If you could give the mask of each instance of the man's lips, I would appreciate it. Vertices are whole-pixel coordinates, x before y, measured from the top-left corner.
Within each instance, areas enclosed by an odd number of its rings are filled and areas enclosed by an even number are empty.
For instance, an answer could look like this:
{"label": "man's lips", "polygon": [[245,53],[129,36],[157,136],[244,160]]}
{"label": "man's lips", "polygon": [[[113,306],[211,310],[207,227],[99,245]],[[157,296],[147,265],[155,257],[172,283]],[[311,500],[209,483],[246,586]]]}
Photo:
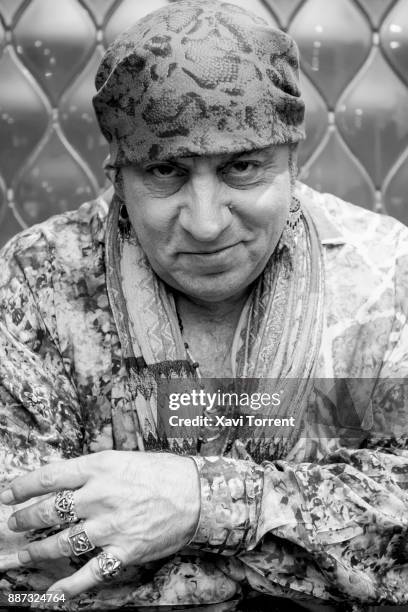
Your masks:
{"label": "man's lips", "polygon": [[232,244],[219,247],[213,249],[203,250],[195,250],[183,251],[182,254],[193,255],[214,255],[218,253],[221,253],[230,249],[239,244],[238,242]]}
{"label": "man's lips", "polygon": [[239,249],[240,242],[223,246],[216,249],[209,250],[189,251],[185,251],[180,254],[184,259],[186,265],[197,271],[200,270],[205,273],[219,273],[230,268],[232,264],[236,259],[234,256],[236,246]]}

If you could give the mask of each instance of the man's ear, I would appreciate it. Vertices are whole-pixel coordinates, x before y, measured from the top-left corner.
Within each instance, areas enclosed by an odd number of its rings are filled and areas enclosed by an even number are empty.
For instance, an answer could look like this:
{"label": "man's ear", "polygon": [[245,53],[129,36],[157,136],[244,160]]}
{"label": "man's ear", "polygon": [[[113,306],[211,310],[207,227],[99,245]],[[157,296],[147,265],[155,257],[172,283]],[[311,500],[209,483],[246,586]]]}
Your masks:
{"label": "man's ear", "polygon": [[114,174],[115,168],[110,164],[110,160],[111,158],[109,154],[105,159],[103,163],[103,168],[105,175],[110,182],[113,183],[114,181]]}
{"label": "man's ear", "polygon": [[123,180],[121,169],[110,164],[110,155],[104,161],[103,165],[104,173],[108,180],[113,186],[117,195],[122,199],[124,199]]}
{"label": "man's ear", "polygon": [[123,176],[122,169],[110,166],[110,167],[105,169],[105,173],[108,177],[114,188],[115,192],[120,199],[124,201],[124,191]]}

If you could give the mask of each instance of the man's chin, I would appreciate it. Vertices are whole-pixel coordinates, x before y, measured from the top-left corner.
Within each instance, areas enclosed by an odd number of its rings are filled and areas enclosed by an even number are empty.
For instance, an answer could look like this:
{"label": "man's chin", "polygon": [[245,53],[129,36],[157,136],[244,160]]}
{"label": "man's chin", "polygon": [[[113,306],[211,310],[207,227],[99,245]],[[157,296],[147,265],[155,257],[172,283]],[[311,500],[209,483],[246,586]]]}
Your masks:
{"label": "man's chin", "polygon": [[250,283],[246,282],[242,280],[242,275],[240,274],[240,278],[234,278],[234,274],[222,273],[217,273],[209,275],[201,275],[191,278],[177,279],[177,286],[172,284],[172,286],[187,297],[205,302],[221,302],[235,297],[239,297],[246,290]]}

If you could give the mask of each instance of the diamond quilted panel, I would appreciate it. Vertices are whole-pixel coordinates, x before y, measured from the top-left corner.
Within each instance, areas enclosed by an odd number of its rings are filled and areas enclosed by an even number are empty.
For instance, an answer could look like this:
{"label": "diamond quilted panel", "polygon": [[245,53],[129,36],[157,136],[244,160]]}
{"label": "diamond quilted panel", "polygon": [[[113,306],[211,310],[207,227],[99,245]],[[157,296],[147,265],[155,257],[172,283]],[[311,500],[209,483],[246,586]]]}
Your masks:
{"label": "diamond quilted panel", "polygon": [[318,89],[332,109],[339,95],[345,87],[349,83],[363,63],[369,52],[371,44],[371,34],[369,26],[359,10],[357,10],[350,0],[330,0],[330,10],[327,10],[327,0],[309,0],[297,13],[290,27],[290,31],[299,45],[303,69]]}
{"label": "diamond quilted panel", "polygon": [[375,195],[373,185],[358,161],[348,151],[335,129],[331,128],[325,145],[310,165],[305,166],[300,177],[310,186],[320,191],[333,193],[345,200],[369,209],[374,209]]}
{"label": "diamond quilted panel", "polygon": [[6,204],[6,198],[0,187],[0,246],[2,246],[14,235],[18,232],[22,230],[22,226],[18,222],[15,216],[11,207]]}
{"label": "diamond quilted panel", "polygon": [[80,0],[92,14],[95,20],[98,25],[102,25],[108,12],[117,2],[117,0]]}
{"label": "diamond quilted panel", "polygon": [[149,2],[135,2],[135,0],[122,0],[121,4],[118,7],[113,14],[106,27],[105,32],[105,39],[108,45],[123,31],[131,26],[135,22],[150,12],[151,12],[168,4],[166,0],[149,0]]}
{"label": "diamond quilted panel", "polygon": [[25,63],[34,73],[41,84],[55,102],[88,56],[95,42],[96,31],[87,11],[75,0],[32,0],[20,19],[14,32],[17,45],[17,50]]}
{"label": "diamond quilted panel", "polygon": [[406,0],[400,0],[395,7],[390,13],[385,21],[381,30],[381,43],[384,51],[388,59],[393,66],[408,85],[408,4]]}
{"label": "diamond quilted panel", "polygon": [[395,1],[396,0],[356,0],[365,11],[369,17],[374,27],[378,27],[383,17]]}
{"label": "diamond quilted panel", "polygon": [[65,134],[70,142],[86,161],[102,185],[105,179],[101,164],[108,153],[108,146],[100,131],[92,105],[91,98],[95,92],[94,79],[99,63],[103,54],[99,47],[95,52],[83,71],[65,94],[60,105],[60,121]]}
{"label": "diamond quilted panel", "polygon": [[5,32],[1,22],[0,20],[0,53],[3,49],[5,44]]}
{"label": "diamond quilted panel", "polygon": [[302,2],[302,0],[264,0],[265,4],[270,7],[278,18],[281,26],[286,28],[292,15]]}
{"label": "diamond quilted panel", "polygon": [[[23,220],[29,225],[65,208],[72,208],[91,196],[105,180],[101,166],[108,147],[97,127],[91,104],[94,74],[101,54],[100,37],[107,43],[142,16],[175,0],[0,0],[0,245],[19,228]],[[406,184],[408,173],[408,0],[229,0],[260,14],[271,23],[289,29],[299,43],[303,59],[302,86],[306,103],[306,123],[307,139],[299,148],[299,162],[310,184],[370,208],[374,207],[375,196],[382,192],[386,211],[408,224],[408,201],[406,195]],[[14,209],[13,195],[9,187],[14,187],[18,209]],[[52,113],[51,105],[59,109]]]}
{"label": "diamond quilted panel", "polygon": [[263,18],[269,23],[277,28],[278,25],[270,10],[268,10],[260,0],[251,0],[250,7],[247,0],[228,0],[230,3],[235,4],[243,8],[251,11]]}
{"label": "diamond quilted panel", "polygon": [[326,106],[322,98],[307,77],[301,74],[301,89],[303,97],[305,101],[306,109],[306,140],[301,143],[299,149],[299,166],[303,165],[315,150],[325,134],[328,124],[328,114]]}
{"label": "diamond quilted panel", "polygon": [[[7,206],[7,202],[5,190],[6,189],[4,183],[1,178],[1,175],[0,178],[0,239],[1,237],[1,232],[2,226],[1,221],[5,213],[4,210]],[[0,242],[1,245],[4,242]]]}
{"label": "diamond quilted panel", "polygon": [[375,49],[363,73],[348,91],[339,103],[336,115],[338,126],[347,144],[367,168],[377,187],[381,189],[381,184],[390,168],[408,145],[408,91],[383,57],[379,50]]}
{"label": "diamond quilted panel", "polygon": [[7,48],[0,59],[0,82],[8,85],[0,88],[0,140],[2,144],[0,148],[0,165],[2,174],[9,184],[11,180],[45,132],[49,120],[48,109],[39,93],[34,80],[25,68],[20,65],[12,49]]}
{"label": "diamond quilted panel", "polygon": [[0,0],[0,14],[3,18],[6,24],[9,25],[12,23],[20,8],[25,4],[27,4],[27,0]]}
{"label": "diamond quilted panel", "polygon": [[74,158],[73,154],[57,126],[51,133],[48,139],[23,171],[15,190],[16,203],[19,214],[30,225],[45,219],[51,214],[56,214],[76,207],[96,194],[97,188],[92,179]]}
{"label": "diamond quilted panel", "polygon": [[408,225],[408,207],[407,188],[408,166],[408,151],[407,151],[391,173],[384,186],[384,206],[387,213],[395,217],[404,223]]}

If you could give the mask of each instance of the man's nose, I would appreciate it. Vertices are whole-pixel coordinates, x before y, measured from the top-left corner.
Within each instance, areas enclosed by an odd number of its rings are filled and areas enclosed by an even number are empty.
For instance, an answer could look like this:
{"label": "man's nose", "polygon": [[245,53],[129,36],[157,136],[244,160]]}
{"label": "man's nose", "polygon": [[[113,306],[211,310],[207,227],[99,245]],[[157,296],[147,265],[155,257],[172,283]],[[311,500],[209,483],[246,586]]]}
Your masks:
{"label": "man's nose", "polygon": [[211,242],[216,240],[228,226],[231,220],[231,214],[228,206],[229,202],[216,177],[195,177],[190,180],[185,192],[185,198],[180,212],[179,221],[184,230],[188,232],[195,240],[205,242]]}

